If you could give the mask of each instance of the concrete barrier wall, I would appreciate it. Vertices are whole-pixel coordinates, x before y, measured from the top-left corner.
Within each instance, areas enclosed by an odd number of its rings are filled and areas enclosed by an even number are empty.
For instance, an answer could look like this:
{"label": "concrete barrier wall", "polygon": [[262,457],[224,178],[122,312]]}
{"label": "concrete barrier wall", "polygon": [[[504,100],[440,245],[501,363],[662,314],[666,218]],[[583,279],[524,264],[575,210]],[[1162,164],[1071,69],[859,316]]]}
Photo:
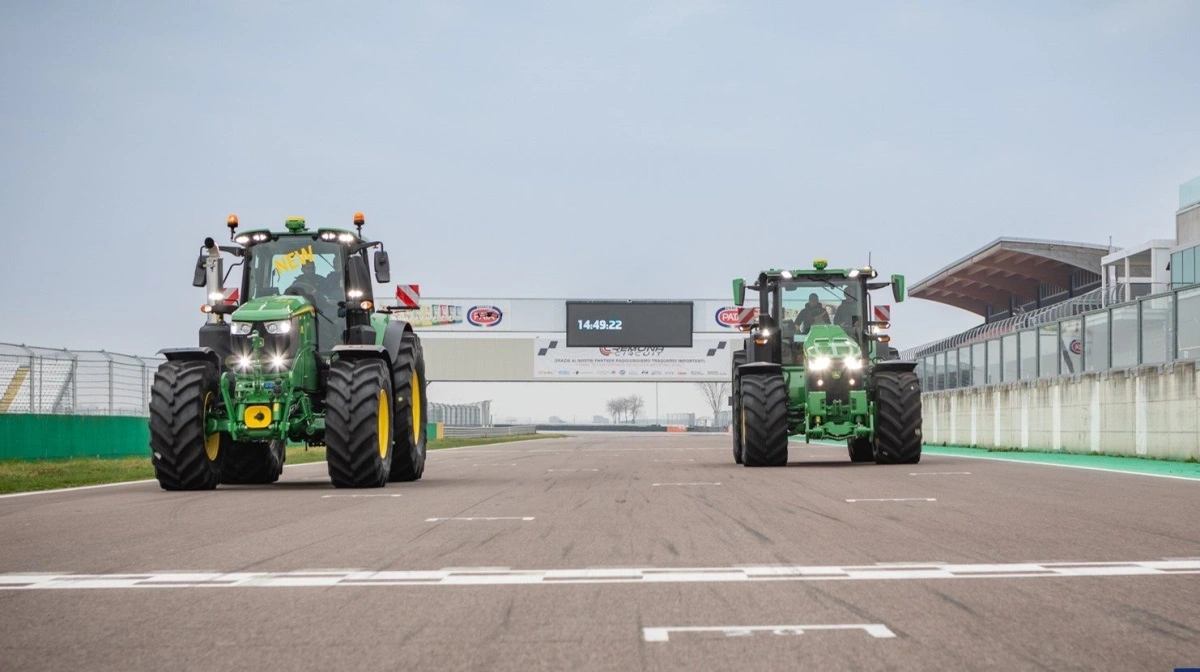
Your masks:
{"label": "concrete barrier wall", "polygon": [[1196,362],[1179,362],[1172,364],[927,393],[923,394],[923,430],[926,443],[983,447],[1112,454],[1182,460],[1200,458],[1200,392]]}

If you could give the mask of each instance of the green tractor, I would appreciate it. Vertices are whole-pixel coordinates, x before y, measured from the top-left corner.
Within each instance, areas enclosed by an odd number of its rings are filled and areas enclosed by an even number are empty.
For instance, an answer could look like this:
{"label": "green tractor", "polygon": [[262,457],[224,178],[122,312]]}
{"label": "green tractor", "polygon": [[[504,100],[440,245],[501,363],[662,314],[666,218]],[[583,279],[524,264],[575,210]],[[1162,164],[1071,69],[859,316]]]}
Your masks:
{"label": "green tractor", "polygon": [[733,281],[735,304],[744,305],[746,288],[759,292],[758,319],[746,327],[749,332],[744,350],[734,351],[732,377],[732,432],[734,461],[749,467],[786,465],[790,436],[814,440],[846,441],[851,462],[886,464],[915,464],[921,457],[921,389],[914,362],[899,360],[884,331],[890,324],[871,320],[870,291],[890,287],[897,302],[905,300],[904,276],[893,275],[890,282],[873,282],[878,274],[874,269],[828,269],[825,260],[817,259],[812,269],[764,271],[750,287],[742,278]]}
{"label": "green tractor", "polygon": [[[426,447],[426,382],[422,344],[410,325],[376,308],[367,252],[374,247],[375,281],[390,283],[388,256],[381,243],[362,238],[363,215],[355,213],[355,230],[330,228],[310,229],[302,218],[289,218],[283,231],[257,230],[237,234],[238,220],[232,214],[227,222],[234,245],[220,247],[209,237],[194,269],[193,286],[206,288],[207,300],[201,309],[208,319],[199,332],[199,347],[162,350],[166,360],[156,372],[149,405],[152,460],[157,480],[165,490],[206,490],[220,484],[270,484],[279,479],[289,442],[326,446],[328,473],[334,487],[380,487],[391,481],[413,481],[422,477]],[[236,259],[229,271],[241,266],[240,284],[226,291],[223,252]]]}

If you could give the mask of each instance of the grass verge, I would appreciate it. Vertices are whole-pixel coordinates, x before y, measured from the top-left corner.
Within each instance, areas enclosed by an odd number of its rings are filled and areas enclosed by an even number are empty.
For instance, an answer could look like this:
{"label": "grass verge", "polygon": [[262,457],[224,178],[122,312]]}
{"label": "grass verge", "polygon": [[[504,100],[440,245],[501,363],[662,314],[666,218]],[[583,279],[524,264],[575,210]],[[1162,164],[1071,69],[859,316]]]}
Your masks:
{"label": "grass verge", "polygon": [[[79,458],[29,461],[23,460],[0,460],[0,494],[14,493],[150,479],[154,478],[153,469],[148,456],[119,458]],[[428,450],[495,444],[534,439],[558,438],[562,435],[548,434],[477,439],[445,439],[429,441]],[[307,448],[299,446],[288,448],[286,464],[291,465],[325,461],[325,449],[321,447]]]}

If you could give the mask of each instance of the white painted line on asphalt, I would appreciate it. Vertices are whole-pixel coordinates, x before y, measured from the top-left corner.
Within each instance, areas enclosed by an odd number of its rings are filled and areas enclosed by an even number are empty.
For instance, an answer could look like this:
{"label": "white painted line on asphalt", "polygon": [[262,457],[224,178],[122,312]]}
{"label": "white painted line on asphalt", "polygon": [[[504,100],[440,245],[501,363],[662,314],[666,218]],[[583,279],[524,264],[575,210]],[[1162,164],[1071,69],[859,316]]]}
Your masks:
{"label": "white painted line on asphalt", "polygon": [[912,476],[941,475],[971,475],[971,472],[910,472],[909,475]]}
{"label": "white painted line on asphalt", "polygon": [[931,452],[931,456],[971,459],[977,459],[999,461],[1010,463],[1086,470],[1131,475],[1135,475],[1189,481],[1200,482],[1200,477],[1150,473],[1137,471],[1114,469],[1109,468],[1062,464],[1001,457],[966,455]]}
{"label": "white painted line on asphalt", "polygon": [[519,466],[515,463],[506,463],[504,464],[472,464],[471,467],[489,467],[510,466]]}
{"label": "white painted line on asphalt", "polygon": [[665,463],[691,462],[696,461],[693,459],[673,459],[663,460],[655,459],[654,462]]}
{"label": "white painted line on asphalt", "polygon": [[430,523],[435,523],[439,521],[533,521],[533,516],[526,517],[518,516],[493,516],[489,517],[477,517],[455,518],[425,518],[425,522]]}
{"label": "white painted line on asphalt", "polygon": [[402,496],[401,494],[329,494],[327,495],[322,495],[322,499],[335,498],[398,498]]}
{"label": "white painted line on asphalt", "polygon": [[[0,590],[241,587],[462,586],[585,584],[754,583],[777,581],[856,581],[970,579],[1004,579],[1200,575],[1200,560],[1179,561],[1006,563],[984,564],[913,563],[906,565],[822,566],[756,566],[692,568],[605,568],[518,570],[501,567],[471,567],[408,571],[332,570],[277,572],[206,572],[188,571],[106,574],[81,574],[28,572],[0,574]],[[529,518],[507,518],[507,520],[533,520]]]}
{"label": "white painted line on asphalt", "polygon": [[902,502],[913,501],[934,502],[938,501],[934,498],[880,498],[876,499],[848,499],[844,501],[851,503],[864,502]]}
{"label": "white painted line on asphalt", "polygon": [[548,469],[547,472],[596,472],[600,470],[596,468],[583,468],[581,469]]}
{"label": "white painted line on asphalt", "polygon": [[664,486],[686,486],[707,485],[718,486],[723,485],[719,482],[674,482],[672,483],[653,483],[651,487]]}
{"label": "white painted line on asphalt", "polygon": [[734,626],[692,627],[643,627],[644,642],[668,642],[670,633],[720,633],[727,637],[750,637],[757,633],[769,633],[774,636],[794,636],[803,635],[810,631],[853,630],[862,630],[876,638],[893,638],[897,636],[883,624],[821,624],[817,625]]}

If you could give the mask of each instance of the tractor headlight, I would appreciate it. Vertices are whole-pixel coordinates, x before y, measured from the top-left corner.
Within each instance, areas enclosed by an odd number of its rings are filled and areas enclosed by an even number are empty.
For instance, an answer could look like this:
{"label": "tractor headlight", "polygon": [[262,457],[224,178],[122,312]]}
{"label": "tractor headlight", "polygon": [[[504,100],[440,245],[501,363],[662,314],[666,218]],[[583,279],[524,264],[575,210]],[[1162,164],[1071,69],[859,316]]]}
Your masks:
{"label": "tractor headlight", "polygon": [[811,362],[809,368],[814,371],[823,371],[829,369],[831,365],[831,359],[826,356],[814,358]]}
{"label": "tractor headlight", "polygon": [[235,335],[249,335],[252,329],[252,322],[233,322],[231,326],[231,333]]}
{"label": "tractor headlight", "polygon": [[771,329],[764,327],[756,330],[753,334],[753,340],[758,345],[766,345],[768,342],[771,335]]}
{"label": "tractor headlight", "polygon": [[852,371],[858,371],[862,369],[863,365],[861,359],[857,357],[848,357],[844,360],[846,369]]}
{"label": "tractor headlight", "polygon": [[285,369],[287,365],[286,359],[281,355],[276,355],[271,357],[270,363],[272,368],[276,371],[281,371]]}
{"label": "tractor headlight", "polygon": [[249,371],[253,365],[253,361],[251,357],[243,355],[237,359],[236,363],[236,367],[243,371]]}
{"label": "tractor headlight", "polygon": [[279,321],[269,322],[265,323],[265,328],[268,334],[288,334],[291,330],[292,326],[290,320],[281,320]]}

